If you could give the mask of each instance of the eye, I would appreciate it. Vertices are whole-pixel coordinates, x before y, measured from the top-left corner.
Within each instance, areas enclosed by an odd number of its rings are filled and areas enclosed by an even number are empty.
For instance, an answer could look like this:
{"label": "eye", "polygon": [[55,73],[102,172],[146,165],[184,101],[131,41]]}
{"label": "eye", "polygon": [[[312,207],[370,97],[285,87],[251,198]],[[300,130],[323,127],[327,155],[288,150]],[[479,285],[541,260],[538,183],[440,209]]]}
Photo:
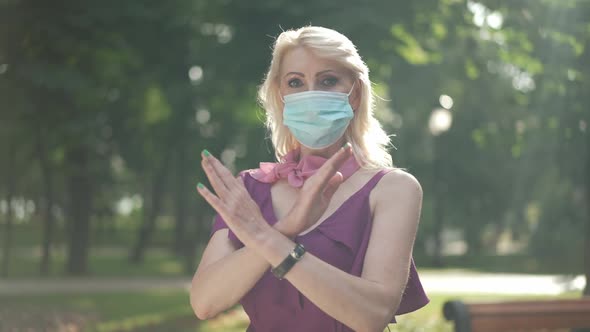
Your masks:
{"label": "eye", "polygon": [[327,77],[323,79],[322,78],[321,83],[322,85],[327,87],[331,87],[337,84],[339,80],[335,77]]}
{"label": "eye", "polygon": [[290,79],[287,84],[288,84],[289,87],[293,88],[297,88],[302,86],[303,85],[300,79],[296,78],[292,78],[294,79]]}

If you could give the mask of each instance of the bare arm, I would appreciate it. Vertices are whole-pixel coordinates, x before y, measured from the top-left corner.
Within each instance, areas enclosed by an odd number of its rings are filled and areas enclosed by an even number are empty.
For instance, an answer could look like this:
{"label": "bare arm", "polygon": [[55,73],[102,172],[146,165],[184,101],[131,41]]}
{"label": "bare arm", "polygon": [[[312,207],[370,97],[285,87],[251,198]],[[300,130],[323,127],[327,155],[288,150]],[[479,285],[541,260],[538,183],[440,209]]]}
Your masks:
{"label": "bare arm", "polygon": [[[411,254],[420,214],[422,193],[419,183],[410,174],[396,171],[386,175],[376,188],[377,196],[373,220],[373,227],[361,277],[353,276],[332,266],[308,253],[285,277],[309,299],[326,313],[357,331],[381,331],[394,314],[401,300],[403,290],[406,285]],[[219,198],[203,186],[198,192],[220,213],[237,236],[245,245],[273,266],[278,265],[293,249],[294,243],[260,218],[245,217],[243,211],[248,209],[250,200],[241,183],[236,183],[231,175],[216,159],[211,158],[211,162],[219,167],[223,180],[214,176],[211,182],[222,181],[226,185],[218,192]],[[345,149],[335,155],[312,177],[306,181],[295,205],[294,213],[284,223],[291,229],[300,229],[306,222],[314,222],[315,218],[308,218],[300,211],[312,211],[321,212],[334,187],[329,188],[332,182],[338,183],[341,177],[332,177],[338,168],[338,164],[351,151]]]}
{"label": "bare arm", "polygon": [[[190,295],[191,306],[199,319],[208,319],[233,306],[252,288],[270,267],[269,263],[250,248],[246,247],[237,250],[228,237],[228,229],[221,229],[214,233],[205,250],[191,284]],[[276,222],[274,229],[279,232],[286,233],[281,228],[281,222]]]}
{"label": "bare arm", "polygon": [[[374,214],[373,227],[361,277],[353,276],[327,263],[308,253],[287,273],[286,278],[311,301],[329,315],[357,331],[382,331],[393,316],[399,305],[407,280],[412,249],[420,214],[422,193],[419,183],[410,175],[393,172],[384,177]],[[294,247],[293,242],[272,229],[268,229],[254,242],[253,249],[274,266],[278,265]]]}
{"label": "bare arm", "polygon": [[[190,300],[193,310],[199,319],[207,319],[212,317],[236,304],[258,281],[270,266],[267,261],[247,246],[238,250],[228,237],[228,229],[222,229],[215,232],[209,241],[191,283]],[[269,227],[261,213],[258,206],[250,196],[240,178],[234,178],[214,157],[208,158],[204,157],[201,164],[211,183],[220,198],[232,203],[234,211],[243,220],[257,220]],[[292,227],[287,228],[283,221],[278,221],[273,227],[278,233],[292,238],[297,234]],[[216,167],[206,160],[211,158],[218,167]],[[233,185],[233,195],[226,183]],[[226,221],[234,218],[224,215]],[[240,195],[235,195],[236,191]]]}

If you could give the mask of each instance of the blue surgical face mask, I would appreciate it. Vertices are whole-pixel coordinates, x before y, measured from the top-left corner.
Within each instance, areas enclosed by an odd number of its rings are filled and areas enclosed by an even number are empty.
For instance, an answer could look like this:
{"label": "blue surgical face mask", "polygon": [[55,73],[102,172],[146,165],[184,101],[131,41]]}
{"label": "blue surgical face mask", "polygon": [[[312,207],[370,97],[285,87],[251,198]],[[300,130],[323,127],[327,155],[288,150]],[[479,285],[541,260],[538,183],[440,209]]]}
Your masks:
{"label": "blue surgical face mask", "polygon": [[345,132],[354,114],[348,98],[352,90],[348,93],[321,91],[308,91],[286,95],[283,100],[284,104],[283,121],[297,140],[303,145],[311,149],[321,149],[330,146],[340,139]]}

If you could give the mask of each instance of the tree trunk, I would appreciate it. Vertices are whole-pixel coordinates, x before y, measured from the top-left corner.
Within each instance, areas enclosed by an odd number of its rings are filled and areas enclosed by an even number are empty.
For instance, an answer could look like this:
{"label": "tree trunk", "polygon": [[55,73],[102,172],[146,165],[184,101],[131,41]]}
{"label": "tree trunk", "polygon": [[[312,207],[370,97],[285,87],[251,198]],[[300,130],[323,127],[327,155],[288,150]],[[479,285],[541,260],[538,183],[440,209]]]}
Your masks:
{"label": "tree trunk", "polygon": [[586,164],[585,185],[586,183],[585,198],[587,203],[586,206],[587,211],[586,212],[585,243],[584,266],[585,275],[586,283],[585,288],[583,294],[590,297],[590,136],[587,141],[586,152]]}
{"label": "tree trunk", "polygon": [[176,118],[171,122],[167,137],[161,151],[163,157],[159,163],[159,167],[155,167],[156,170],[151,183],[151,187],[150,204],[143,209],[143,222],[139,230],[136,244],[131,251],[129,259],[131,263],[136,264],[143,262],[145,251],[147,248],[156,224],[156,219],[160,213],[164,196],[164,191],[170,166],[170,161],[173,157],[174,149],[170,148],[179,143],[176,141],[179,132],[185,124],[185,120],[184,113],[178,113]]}
{"label": "tree trunk", "polygon": [[66,151],[66,160],[68,172],[67,185],[69,200],[69,236],[66,269],[67,273],[73,275],[82,275],[87,273],[88,252],[90,236],[90,220],[92,204],[92,184],[89,167],[89,152],[87,147],[78,145],[70,148]]}
{"label": "tree trunk", "polygon": [[2,257],[1,274],[4,278],[8,276],[9,272],[10,259],[12,246],[12,231],[14,212],[13,214],[12,202],[16,189],[16,171],[14,163],[16,155],[16,149],[14,145],[12,145],[8,154],[8,164],[9,162],[7,177],[7,191],[6,195],[7,209],[7,214],[5,222],[3,245],[2,250]]}
{"label": "tree trunk", "polygon": [[175,221],[174,246],[173,251],[178,255],[182,255],[184,250],[184,246],[186,227],[186,220],[187,216],[186,205],[187,197],[185,187],[187,186],[186,179],[186,160],[184,139],[181,139],[177,153],[177,168],[175,192]]}
{"label": "tree trunk", "polygon": [[131,263],[136,264],[143,263],[144,255],[154,230],[155,229],[156,219],[160,212],[164,193],[166,178],[168,172],[169,158],[165,157],[163,160],[161,168],[156,173],[151,184],[150,204],[144,207],[143,222],[140,227],[136,243],[131,252],[130,259]]}
{"label": "tree trunk", "polygon": [[44,200],[43,211],[40,218],[43,220],[42,245],[42,254],[40,264],[40,273],[43,277],[49,274],[51,262],[51,246],[53,238],[55,220],[52,212],[54,199],[53,181],[50,163],[47,157],[47,148],[44,143],[41,125],[38,125],[36,129],[36,146],[37,154],[41,171],[41,175],[43,183],[43,192]]}
{"label": "tree trunk", "polygon": [[[586,143],[585,168],[585,188],[586,210],[586,218],[584,244],[584,272],[586,283],[583,292],[582,296],[590,296],[590,136],[589,136]],[[575,329],[571,332],[590,332],[590,328],[584,328],[580,329]]]}
{"label": "tree trunk", "polygon": [[435,218],[434,237],[434,249],[433,264],[435,267],[439,267],[443,266],[442,244],[443,226],[443,214],[444,216],[443,207],[438,196],[435,200],[433,217]]}
{"label": "tree trunk", "polygon": [[440,178],[442,174],[441,169],[440,160],[438,156],[440,153],[440,142],[439,144],[440,137],[434,135],[433,149],[434,147],[433,154],[434,154],[433,161],[433,193],[434,201],[433,199],[434,237],[434,254],[432,262],[434,266],[439,267],[443,266],[442,248],[443,246],[442,240],[444,225],[444,212],[442,188],[441,187],[443,183]]}
{"label": "tree trunk", "polygon": [[191,204],[191,215],[188,220],[193,221],[186,226],[188,236],[185,236],[183,245],[184,266],[186,274],[192,276],[196,270],[196,264],[197,254],[203,246],[202,244],[208,240],[208,236],[213,222],[213,216],[207,214],[203,214],[204,202],[203,200],[198,200],[193,204]]}
{"label": "tree trunk", "polygon": [[482,245],[481,234],[482,224],[480,219],[478,219],[482,217],[475,214],[471,214],[475,217],[471,218],[467,224],[463,226],[464,232],[464,239],[467,245],[467,252],[471,255],[480,255],[483,251]]}

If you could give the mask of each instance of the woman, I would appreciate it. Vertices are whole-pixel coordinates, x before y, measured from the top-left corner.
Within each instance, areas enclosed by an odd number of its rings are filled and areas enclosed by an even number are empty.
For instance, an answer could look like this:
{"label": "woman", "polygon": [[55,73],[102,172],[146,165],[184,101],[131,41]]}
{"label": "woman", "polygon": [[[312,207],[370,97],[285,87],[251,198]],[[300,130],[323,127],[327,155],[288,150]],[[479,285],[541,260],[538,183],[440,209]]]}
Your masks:
{"label": "woman", "polygon": [[279,163],[261,163],[260,169],[241,172],[237,179],[213,156],[204,149],[201,164],[215,192],[198,183],[197,190],[218,213],[214,223],[211,237],[192,282],[190,303],[199,319],[208,319],[240,301],[251,321],[248,331],[382,331],[389,322],[395,322],[395,315],[415,310],[428,303],[412,261],[412,249],[419,221],[422,193],[419,182],[407,172],[392,168],[392,160],[386,149],[390,141],[373,115],[373,96],[367,68],[350,40],[336,31],[319,27],[305,27],[298,30],[285,31],[276,39],[271,65],[258,95],[267,116],[267,123]]}

